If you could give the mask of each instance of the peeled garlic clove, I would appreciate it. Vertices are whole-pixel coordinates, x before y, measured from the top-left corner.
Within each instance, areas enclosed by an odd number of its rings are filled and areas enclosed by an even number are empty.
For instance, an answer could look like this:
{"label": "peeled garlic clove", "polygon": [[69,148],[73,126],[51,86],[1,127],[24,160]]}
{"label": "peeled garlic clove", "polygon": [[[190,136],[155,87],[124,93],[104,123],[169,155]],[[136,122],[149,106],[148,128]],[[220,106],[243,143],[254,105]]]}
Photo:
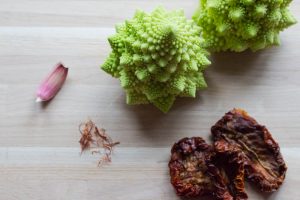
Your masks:
{"label": "peeled garlic clove", "polygon": [[41,84],[38,89],[37,93],[37,97],[36,102],[48,101],[52,99],[58,92],[64,83],[66,79],[68,72],[68,68],[64,67],[62,63],[58,63],[54,69],[46,78]]}

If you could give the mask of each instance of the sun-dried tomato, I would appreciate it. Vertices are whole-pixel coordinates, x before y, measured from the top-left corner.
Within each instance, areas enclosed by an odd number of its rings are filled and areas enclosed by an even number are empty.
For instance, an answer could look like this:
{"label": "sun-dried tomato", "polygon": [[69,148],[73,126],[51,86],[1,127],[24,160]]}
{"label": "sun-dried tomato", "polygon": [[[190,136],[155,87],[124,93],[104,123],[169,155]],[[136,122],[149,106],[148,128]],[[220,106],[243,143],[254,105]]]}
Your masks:
{"label": "sun-dried tomato", "polygon": [[220,171],[230,192],[234,198],[236,200],[246,200],[248,197],[245,191],[245,187],[244,182],[245,182],[244,177],[245,172],[244,167],[244,161],[245,161],[244,157],[239,149],[223,140],[222,140],[215,142],[214,146],[217,153],[216,152],[216,157],[214,158],[214,162]]}
{"label": "sun-dried tomato", "polygon": [[229,192],[227,187],[225,184],[224,179],[221,175],[220,172],[212,162],[215,155],[213,148],[205,142],[202,138],[198,137],[194,137],[192,138],[182,138],[179,142],[175,143],[171,151],[171,159],[169,163],[170,172],[171,178],[171,182],[176,190],[176,191],[179,196],[194,197],[199,197],[205,195],[213,195],[215,199],[222,200],[232,200],[233,198]]}
{"label": "sun-dried tomato", "polygon": [[[251,117],[244,111],[240,109],[234,109],[228,113],[211,128],[215,146],[217,151],[223,148],[228,152],[231,152],[230,147],[240,151],[240,155],[244,161],[245,177],[255,183],[263,191],[269,192],[277,190],[284,180],[287,169],[286,165],[281,155],[279,146],[272,137],[269,131],[263,126],[257,123],[257,121]],[[239,158],[235,158],[239,161]]]}

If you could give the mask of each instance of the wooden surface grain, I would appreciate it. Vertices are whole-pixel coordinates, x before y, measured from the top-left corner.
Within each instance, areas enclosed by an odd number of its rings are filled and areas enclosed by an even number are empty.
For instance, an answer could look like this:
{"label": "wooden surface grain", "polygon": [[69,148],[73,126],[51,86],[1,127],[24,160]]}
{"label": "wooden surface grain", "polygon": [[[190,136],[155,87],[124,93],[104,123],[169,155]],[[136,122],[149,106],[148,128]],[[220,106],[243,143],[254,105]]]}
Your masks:
{"label": "wooden surface grain", "polygon": [[[0,0],[0,161],[0,200],[7,200],[125,200],[173,200],[177,198],[170,184],[167,165],[171,145],[180,138],[187,136],[201,136],[209,141],[210,127],[227,111],[234,107],[244,108],[261,123],[266,125],[280,144],[285,159],[289,167],[285,183],[279,191],[271,194],[261,194],[251,186],[247,185],[250,199],[279,199],[298,200],[300,195],[299,187],[300,183],[300,133],[300,57],[299,53],[300,39],[300,26],[295,25],[281,34],[282,46],[254,53],[220,53],[211,55],[213,63],[206,72],[209,88],[198,93],[197,99],[178,99],[170,112],[166,116],[152,106],[126,106],[124,93],[117,80],[112,78],[98,68],[110,51],[106,37],[114,33],[114,24],[122,22],[134,14],[135,8],[150,11],[158,5],[162,5],[169,9],[184,9],[189,18],[197,5],[197,0],[67,0],[61,1],[37,0]],[[113,138],[121,142],[114,155],[112,164],[97,169],[97,157],[88,154],[80,156],[78,124],[89,117],[106,129]],[[37,86],[50,69],[60,60],[70,68],[66,84],[54,100],[44,106],[34,103]],[[290,7],[296,18],[300,19],[300,2],[294,1]]]}

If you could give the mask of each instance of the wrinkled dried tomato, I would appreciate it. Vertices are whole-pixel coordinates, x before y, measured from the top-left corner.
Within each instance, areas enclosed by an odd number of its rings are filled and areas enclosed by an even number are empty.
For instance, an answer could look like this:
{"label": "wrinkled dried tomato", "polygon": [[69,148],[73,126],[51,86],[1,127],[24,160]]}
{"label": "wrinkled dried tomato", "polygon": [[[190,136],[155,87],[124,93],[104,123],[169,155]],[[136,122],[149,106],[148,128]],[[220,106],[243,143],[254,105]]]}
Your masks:
{"label": "wrinkled dried tomato", "polygon": [[225,114],[225,116],[214,125],[211,130],[213,135],[214,143],[216,150],[219,151],[222,149],[231,152],[230,148],[234,148],[235,150],[240,152],[240,158],[236,158],[237,162],[244,160],[245,177],[255,183],[263,191],[269,192],[277,190],[284,180],[287,169],[286,165],[281,155],[279,146],[272,137],[269,131],[263,126],[257,123],[257,121],[251,117],[244,111],[240,109],[235,109]]}
{"label": "wrinkled dried tomato", "polygon": [[244,167],[244,161],[245,161],[244,157],[238,148],[229,144],[226,142],[221,141],[217,141],[214,145],[216,153],[214,160],[215,165],[217,166],[221,173],[225,181],[225,183],[228,187],[230,193],[231,193],[235,200],[246,200],[248,197],[245,191],[245,187],[244,182],[245,182],[244,177],[245,172]]}
{"label": "wrinkled dried tomato", "polygon": [[179,142],[175,143],[171,151],[171,159],[169,163],[170,172],[171,178],[171,182],[179,196],[194,197],[198,197],[211,194],[217,199],[221,200],[232,200],[233,198],[228,191],[227,187],[225,184],[224,179],[221,175],[220,172],[212,162],[215,155],[213,148],[205,142],[202,138],[198,137],[191,138],[182,138]]}

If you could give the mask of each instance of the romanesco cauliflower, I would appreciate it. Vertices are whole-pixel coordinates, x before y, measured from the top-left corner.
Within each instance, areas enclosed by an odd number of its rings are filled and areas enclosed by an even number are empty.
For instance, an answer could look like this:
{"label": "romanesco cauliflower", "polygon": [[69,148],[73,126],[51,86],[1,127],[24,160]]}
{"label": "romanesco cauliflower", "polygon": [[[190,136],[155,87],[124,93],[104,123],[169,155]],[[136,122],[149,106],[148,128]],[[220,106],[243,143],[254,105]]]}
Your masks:
{"label": "romanesco cauliflower", "polygon": [[108,38],[112,51],[102,67],[103,70],[115,77],[120,79],[121,86],[125,89],[127,102],[129,104],[143,104],[152,103],[163,112],[168,112],[177,96],[192,97],[196,97],[196,90],[202,88],[207,87],[203,75],[203,71],[210,62],[207,58],[208,53],[201,47],[199,38],[200,34],[200,28],[191,20],[187,20],[184,15],[183,11],[175,11],[169,12],[162,8],[157,8],[150,14],[138,10],[133,18],[116,27],[116,34]]}
{"label": "romanesco cauliflower", "polygon": [[213,51],[222,51],[229,50],[239,52],[243,51],[249,48],[253,51],[256,51],[274,45],[279,45],[279,32],[297,22],[288,9],[288,6],[292,0],[200,0],[200,5],[193,18],[196,22],[203,30],[203,34],[202,36],[205,41],[204,46]]}

